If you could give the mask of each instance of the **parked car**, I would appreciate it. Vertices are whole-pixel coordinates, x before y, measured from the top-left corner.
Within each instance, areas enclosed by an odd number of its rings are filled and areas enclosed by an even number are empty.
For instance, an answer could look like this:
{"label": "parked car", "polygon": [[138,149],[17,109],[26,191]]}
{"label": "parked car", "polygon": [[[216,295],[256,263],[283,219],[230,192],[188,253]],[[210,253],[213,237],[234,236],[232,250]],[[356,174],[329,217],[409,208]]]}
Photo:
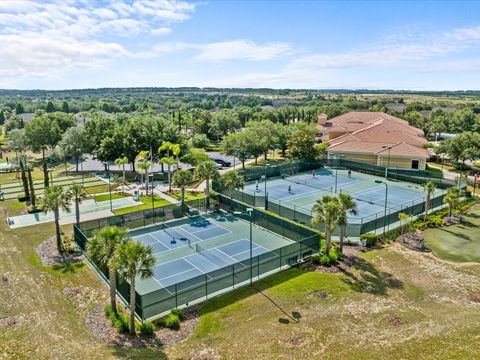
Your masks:
{"label": "parked car", "polygon": [[212,159],[214,162],[222,166],[223,167],[229,167],[231,166],[231,162],[221,159]]}

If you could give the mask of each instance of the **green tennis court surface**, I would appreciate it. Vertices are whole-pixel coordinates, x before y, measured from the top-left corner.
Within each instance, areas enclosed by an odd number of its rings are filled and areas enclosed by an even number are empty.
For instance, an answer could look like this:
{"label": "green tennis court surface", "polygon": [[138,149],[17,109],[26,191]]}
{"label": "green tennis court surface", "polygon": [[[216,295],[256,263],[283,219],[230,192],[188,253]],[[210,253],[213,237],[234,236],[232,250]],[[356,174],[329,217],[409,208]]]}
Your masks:
{"label": "green tennis court surface", "polygon": [[[359,223],[366,217],[384,216],[386,193],[384,184],[375,183],[375,180],[385,181],[388,186],[387,213],[396,211],[401,207],[411,206],[425,202],[425,194],[421,185],[406,182],[386,180],[382,177],[355,172],[342,169],[337,171],[327,168],[315,170],[315,176],[311,171],[274,179],[267,179],[267,193],[270,201],[276,201],[287,207],[290,207],[310,215],[314,203],[325,195],[332,195],[343,193],[351,195],[357,202],[358,214],[349,214],[350,223]],[[244,187],[244,192],[258,196],[265,196],[265,184],[263,179],[260,183],[251,183]],[[438,190],[433,196],[442,191]]]}
{"label": "green tennis court surface", "polygon": [[[17,228],[55,221],[53,212],[49,211],[50,212],[41,212],[17,216],[8,218],[7,221],[11,228]],[[109,216],[114,215],[110,211],[110,201],[95,202],[94,200],[85,200],[79,206],[81,215],[91,214],[99,212],[107,212]],[[133,206],[140,204],[131,198],[112,199],[112,210]],[[67,212],[62,209],[60,211],[60,216],[61,224],[69,223],[73,223],[73,221],[61,221],[67,219],[73,220],[75,216],[75,207],[73,203],[71,206],[71,212]]]}
{"label": "green tennis court surface", "polygon": [[221,276],[221,272],[226,268],[234,265],[239,268],[249,268],[250,255],[256,257],[263,255],[267,259],[271,251],[295,242],[254,224],[252,228],[252,246],[250,250],[250,223],[231,214],[221,213],[217,213],[171,221],[167,223],[131,231],[130,236],[136,241],[152,247],[157,263],[154,269],[154,278],[145,280],[138,279],[137,290],[141,295],[155,290],[175,286],[178,291],[193,286],[198,282],[203,283],[205,274],[210,278]]}

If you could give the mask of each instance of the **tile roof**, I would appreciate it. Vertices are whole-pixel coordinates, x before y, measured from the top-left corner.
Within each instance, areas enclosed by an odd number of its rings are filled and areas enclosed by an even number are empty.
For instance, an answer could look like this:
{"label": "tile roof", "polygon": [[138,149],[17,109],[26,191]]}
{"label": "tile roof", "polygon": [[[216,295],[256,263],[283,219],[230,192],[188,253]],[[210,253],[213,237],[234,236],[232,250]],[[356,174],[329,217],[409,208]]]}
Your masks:
{"label": "tile roof", "polygon": [[410,145],[404,142],[394,143],[361,142],[360,142],[343,141],[329,147],[329,151],[336,152],[344,152],[361,153],[375,155],[382,155],[386,156],[388,153],[388,147],[390,147],[390,156],[409,157],[413,157],[428,158],[429,156],[428,150],[423,148]]}

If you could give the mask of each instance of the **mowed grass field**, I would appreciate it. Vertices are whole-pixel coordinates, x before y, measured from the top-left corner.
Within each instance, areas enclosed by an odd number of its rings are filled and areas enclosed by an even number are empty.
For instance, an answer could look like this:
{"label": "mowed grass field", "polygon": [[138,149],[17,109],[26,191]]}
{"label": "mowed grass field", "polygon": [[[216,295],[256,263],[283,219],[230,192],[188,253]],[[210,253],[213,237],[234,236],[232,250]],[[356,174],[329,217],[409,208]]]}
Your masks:
{"label": "mowed grass field", "polygon": [[[9,280],[0,282],[0,358],[82,359],[120,358],[193,359],[471,359],[480,357],[480,263],[458,264],[444,261],[431,254],[416,253],[395,245],[361,254],[356,266],[345,273],[332,274],[308,271],[296,268],[278,274],[254,284],[254,288],[246,287],[207,302],[202,307],[200,322],[194,333],[183,342],[157,350],[144,349],[132,350],[106,346],[91,335],[84,325],[85,316],[92,308],[108,299],[107,290],[86,265],[51,268],[40,266],[34,248],[46,238],[55,234],[52,224],[10,231],[2,220],[0,224],[0,274]],[[8,201],[0,203],[0,210],[4,209],[13,214],[17,209]],[[15,323],[7,323],[7,319],[15,319]]]}
{"label": "mowed grass field", "polygon": [[467,213],[463,215],[464,223],[447,227],[432,229],[428,229],[423,232],[426,242],[432,250],[434,254],[441,258],[452,261],[463,262],[480,262],[480,205],[476,205],[470,209]]}

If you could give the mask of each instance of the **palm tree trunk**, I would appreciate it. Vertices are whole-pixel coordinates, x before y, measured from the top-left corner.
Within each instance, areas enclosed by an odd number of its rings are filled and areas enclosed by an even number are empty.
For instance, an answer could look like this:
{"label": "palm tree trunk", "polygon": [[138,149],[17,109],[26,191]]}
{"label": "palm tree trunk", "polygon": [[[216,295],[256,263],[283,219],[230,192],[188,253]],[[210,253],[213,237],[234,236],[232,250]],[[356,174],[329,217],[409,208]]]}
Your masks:
{"label": "palm tree trunk", "polygon": [[116,301],[116,275],[115,271],[112,266],[109,269],[110,296],[111,306],[112,311],[116,314],[117,314]]}
{"label": "palm tree trunk", "polygon": [[185,198],[185,189],[183,186],[181,189],[181,204],[182,208],[184,206]]}
{"label": "palm tree trunk", "polygon": [[130,332],[131,336],[136,334],[135,329],[135,305],[136,301],[135,294],[136,296],[135,289],[135,274],[131,276],[130,287]]}
{"label": "palm tree trunk", "polygon": [[122,164],[123,168],[122,170],[123,174],[123,180],[122,189],[122,193],[125,193],[125,164]]}
{"label": "palm tree trunk", "polygon": [[208,177],[204,180],[206,180],[206,207],[208,210],[210,203],[210,178]]}
{"label": "palm tree trunk", "polygon": [[148,168],[146,168],[145,171],[145,183],[146,195],[148,195],[149,188],[148,187],[148,181],[149,183],[148,174]]}
{"label": "palm tree trunk", "polygon": [[340,229],[340,253],[343,254],[343,246],[345,230],[345,226],[341,226]]}
{"label": "palm tree trunk", "polygon": [[428,211],[430,204],[430,194],[428,191],[426,195],[425,209],[424,222],[427,220]]}
{"label": "palm tree trunk", "polygon": [[59,252],[61,252],[63,251],[63,247],[61,242],[61,238],[59,220],[59,211],[60,210],[56,209],[54,211],[55,224],[56,232],[56,238],[57,248]]}
{"label": "palm tree trunk", "polygon": [[168,174],[168,178],[169,190],[170,194],[172,192],[171,183],[171,177],[170,168],[170,164],[168,164],[168,170],[167,168]]}
{"label": "palm tree trunk", "polygon": [[76,162],[76,172],[78,173],[79,158],[77,157],[75,158]]}
{"label": "palm tree trunk", "polygon": [[326,247],[326,255],[330,254],[329,253],[330,247],[330,233],[328,225],[328,223],[326,220],[325,225],[325,229]]}
{"label": "palm tree trunk", "polygon": [[80,202],[78,196],[75,200],[75,204],[76,218],[76,222],[77,226],[79,225],[80,221],[80,217],[79,204]]}

